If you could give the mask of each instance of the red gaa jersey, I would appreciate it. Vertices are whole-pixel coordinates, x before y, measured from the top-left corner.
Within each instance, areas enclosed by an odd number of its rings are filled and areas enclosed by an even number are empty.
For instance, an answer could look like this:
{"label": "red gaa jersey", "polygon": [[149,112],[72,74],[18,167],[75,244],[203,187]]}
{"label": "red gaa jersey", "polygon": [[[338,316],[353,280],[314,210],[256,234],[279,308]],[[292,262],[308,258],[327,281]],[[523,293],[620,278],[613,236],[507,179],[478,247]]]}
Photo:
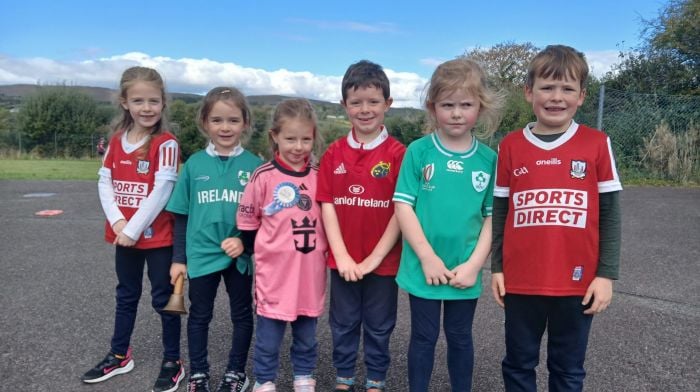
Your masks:
{"label": "red gaa jersey", "polygon": [[[175,181],[179,162],[178,151],[175,137],[167,131],[151,137],[149,148],[145,155],[140,148],[130,153],[126,152],[122,145],[123,132],[118,132],[112,138],[103,161],[103,169],[110,170],[115,200],[125,219],[129,221],[136,212],[141,204],[148,196],[152,192],[156,176],[172,177]],[[135,247],[139,249],[147,249],[168,246],[172,245],[173,216],[168,212],[162,210],[150,226],[146,228],[136,242]],[[116,236],[107,220],[105,227],[105,241],[112,243]]]}
{"label": "red gaa jersey", "polygon": [[545,142],[534,136],[529,126],[521,130],[512,132],[505,137],[499,147],[496,183],[493,196],[509,198],[509,208],[504,231],[503,250],[503,271],[507,293],[557,296],[584,295],[595,275],[599,258],[599,193],[618,191],[622,189],[616,169],[609,138],[602,132],[573,122],[568,130],[555,141]]}

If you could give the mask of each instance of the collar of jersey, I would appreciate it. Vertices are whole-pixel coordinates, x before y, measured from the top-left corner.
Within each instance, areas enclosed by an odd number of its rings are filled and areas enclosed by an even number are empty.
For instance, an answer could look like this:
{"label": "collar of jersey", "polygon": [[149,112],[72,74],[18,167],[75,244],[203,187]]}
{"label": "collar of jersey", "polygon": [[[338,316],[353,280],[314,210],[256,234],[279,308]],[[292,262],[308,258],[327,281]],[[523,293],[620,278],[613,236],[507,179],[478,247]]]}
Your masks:
{"label": "collar of jersey", "polygon": [[296,171],[290,168],[285,164],[279,160],[275,158],[270,161],[279,171],[290,176],[295,177],[304,177],[308,175],[311,169],[311,165],[307,163],[305,167],[300,171]]}
{"label": "collar of jersey", "polygon": [[566,131],[558,138],[551,142],[547,142],[542,140],[533,134],[532,130],[536,123],[534,122],[528,124],[523,130],[524,137],[532,144],[544,150],[552,150],[562,145],[572,138],[575,134],[579,126],[573,119],[570,125]]}
{"label": "collar of jersey", "polygon": [[244,149],[242,147],[240,143],[236,146],[234,148],[229,154],[219,154],[215,149],[215,145],[211,142],[209,142],[209,143],[205,150],[207,154],[213,157],[222,156],[222,155],[232,157],[236,157],[243,153]]}
{"label": "collar of jersey", "polygon": [[467,158],[473,155],[477,150],[478,146],[478,142],[474,136],[472,136],[472,144],[469,149],[465,152],[455,152],[450,150],[443,145],[438,135],[437,131],[433,131],[430,136],[437,150],[444,155],[450,157],[457,156],[460,158]]}
{"label": "collar of jersey", "polygon": [[376,148],[389,138],[389,134],[385,126],[382,125],[382,130],[379,134],[374,140],[369,143],[362,143],[358,142],[355,138],[353,129],[350,130],[347,137],[347,142],[351,148],[357,149],[368,150],[372,150]]}

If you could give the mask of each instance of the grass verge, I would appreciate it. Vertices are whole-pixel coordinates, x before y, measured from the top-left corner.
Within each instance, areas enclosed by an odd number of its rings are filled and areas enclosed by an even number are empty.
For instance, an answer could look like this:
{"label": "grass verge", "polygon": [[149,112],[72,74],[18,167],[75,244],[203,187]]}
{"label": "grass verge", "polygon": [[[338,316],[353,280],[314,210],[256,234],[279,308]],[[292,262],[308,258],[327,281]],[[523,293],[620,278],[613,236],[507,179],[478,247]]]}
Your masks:
{"label": "grass verge", "polygon": [[88,160],[32,159],[0,159],[0,180],[84,180],[97,181],[98,177],[97,172],[102,162],[98,159]]}

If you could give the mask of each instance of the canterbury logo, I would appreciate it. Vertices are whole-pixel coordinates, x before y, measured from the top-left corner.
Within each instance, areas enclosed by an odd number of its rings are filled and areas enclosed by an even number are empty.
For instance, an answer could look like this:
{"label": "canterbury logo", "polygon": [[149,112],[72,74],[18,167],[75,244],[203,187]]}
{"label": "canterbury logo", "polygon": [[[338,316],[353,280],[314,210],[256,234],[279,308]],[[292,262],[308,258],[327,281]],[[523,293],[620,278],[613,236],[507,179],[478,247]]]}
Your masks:
{"label": "canterbury logo", "polygon": [[341,162],[339,166],[334,170],[334,174],[346,174],[346,170],[344,166],[344,163]]}
{"label": "canterbury logo", "polygon": [[449,160],[447,163],[447,170],[452,172],[456,172],[460,173],[463,172],[463,161]]}

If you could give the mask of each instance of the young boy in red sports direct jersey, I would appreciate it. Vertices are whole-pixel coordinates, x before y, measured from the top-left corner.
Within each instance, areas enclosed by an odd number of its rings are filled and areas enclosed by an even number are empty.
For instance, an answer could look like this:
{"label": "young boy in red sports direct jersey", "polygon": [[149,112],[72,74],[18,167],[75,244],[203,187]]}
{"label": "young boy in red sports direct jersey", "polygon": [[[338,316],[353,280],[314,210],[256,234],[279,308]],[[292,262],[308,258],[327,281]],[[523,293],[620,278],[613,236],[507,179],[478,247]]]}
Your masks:
{"label": "young boy in red sports direct jersey", "polygon": [[613,281],[618,278],[620,238],[619,192],[622,188],[616,169],[609,138],[602,132],[576,123],[572,118],[584,101],[588,67],[583,54],[568,46],[554,45],[546,48],[535,56],[530,65],[525,90],[526,99],[532,105],[537,121],[507,135],[499,146],[493,213],[492,291],[497,303],[505,308],[506,355],[501,365],[506,391],[537,391],[535,368],[539,362],[540,340],[546,328],[548,332],[549,391],[582,391],[585,374],[584,361],[593,314],[603,312],[611,302]]}
{"label": "young boy in red sports direct jersey", "polygon": [[394,205],[392,198],[405,148],[402,144],[389,135],[383,124],[385,113],[391,105],[389,81],[381,66],[364,60],[349,66],[342,82],[342,102],[352,126],[348,135],[331,144],[321,159],[316,200],[322,203],[322,217],[331,252],[328,262],[331,269],[330,325],[333,338],[333,360],[337,373],[336,390],[346,391],[354,388],[354,375],[361,330],[364,330],[364,350],[367,369],[366,389],[370,392],[382,391],[390,363],[389,341],[396,322],[398,288],[394,279],[397,273],[401,252],[398,223],[394,215]]}

